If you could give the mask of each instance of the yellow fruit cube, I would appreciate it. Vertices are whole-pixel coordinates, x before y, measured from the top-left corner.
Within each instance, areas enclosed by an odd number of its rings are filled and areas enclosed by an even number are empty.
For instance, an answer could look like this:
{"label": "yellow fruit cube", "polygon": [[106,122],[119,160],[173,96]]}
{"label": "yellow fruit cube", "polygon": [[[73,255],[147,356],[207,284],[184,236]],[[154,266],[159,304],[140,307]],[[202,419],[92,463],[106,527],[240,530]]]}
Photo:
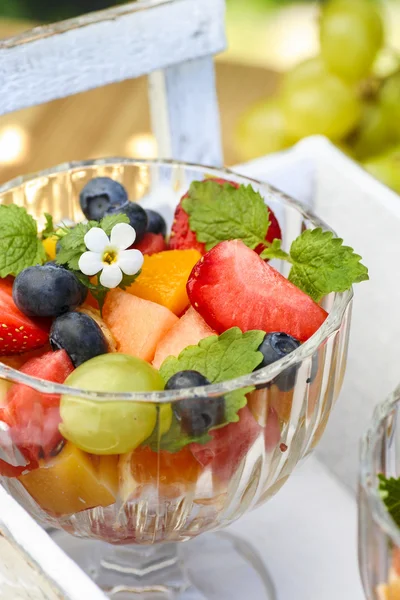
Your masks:
{"label": "yellow fruit cube", "polygon": [[50,236],[42,241],[45,251],[49,258],[49,260],[54,260],[56,257],[56,246],[58,239],[58,237],[54,236]]}
{"label": "yellow fruit cube", "polygon": [[59,454],[46,463],[42,464],[39,468],[19,477],[20,481],[28,492],[44,511],[57,515],[67,515],[99,506],[105,507],[113,504],[116,500],[118,492],[118,456],[94,457],[80,450],[71,443],[67,443]]}
{"label": "yellow fruit cube", "polygon": [[183,250],[170,250],[157,253],[150,256],[146,255],[141,273],[134,283],[126,291],[143,299],[151,301],[164,306],[177,315],[181,315],[189,304],[186,288],[187,281],[194,266],[201,258],[201,254],[197,250],[191,249]]}

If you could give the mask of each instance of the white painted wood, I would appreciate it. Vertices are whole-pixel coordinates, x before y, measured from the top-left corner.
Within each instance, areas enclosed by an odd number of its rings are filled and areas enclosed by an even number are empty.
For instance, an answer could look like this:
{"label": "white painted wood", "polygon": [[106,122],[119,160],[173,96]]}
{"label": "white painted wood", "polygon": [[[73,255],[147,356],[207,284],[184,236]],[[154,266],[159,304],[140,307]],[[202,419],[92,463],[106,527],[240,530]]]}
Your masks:
{"label": "white painted wood", "polygon": [[0,600],[106,600],[105,595],[56,544],[47,534],[9,494],[0,485]]}
{"label": "white painted wood", "polygon": [[5,113],[141,75],[189,60],[212,55],[225,48],[224,18],[225,0],[147,0],[87,15],[77,19],[36,29],[16,37],[0,42],[0,115]]}
{"label": "white painted wood", "polygon": [[152,74],[149,79],[150,102],[153,130],[157,138],[159,156],[163,158],[172,158],[189,162],[217,166],[223,165],[218,104],[215,83],[215,77],[213,60],[211,56],[182,63]]}

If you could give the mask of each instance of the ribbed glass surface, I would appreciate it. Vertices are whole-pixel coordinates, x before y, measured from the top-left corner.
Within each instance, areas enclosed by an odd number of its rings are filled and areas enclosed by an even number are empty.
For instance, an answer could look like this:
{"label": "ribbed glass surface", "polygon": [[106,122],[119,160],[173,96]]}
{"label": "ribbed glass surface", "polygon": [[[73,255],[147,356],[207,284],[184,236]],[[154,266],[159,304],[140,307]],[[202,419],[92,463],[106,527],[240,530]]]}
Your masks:
{"label": "ribbed glass surface", "polygon": [[[93,508],[70,514],[60,514],[42,510],[19,480],[2,478],[3,485],[42,524],[62,528],[75,535],[95,538],[117,544],[135,543],[146,544],[162,541],[183,541],[204,532],[224,527],[244,513],[272,497],[286,481],[299,461],[315,447],[324,432],[330,412],[339,394],[345,370],[350,320],[352,292],[328,296],[323,303],[330,314],[323,326],[311,339],[288,357],[252,375],[231,382],[210,386],[208,394],[213,397],[223,396],[229,391],[251,385],[247,406],[240,411],[240,420],[220,430],[212,445],[201,449],[190,447],[176,454],[139,449],[131,454],[115,457],[109,467],[118,490],[115,503],[104,508]],[[209,174],[249,184],[247,179],[228,172],[174,163],[143,162],[121,159],[64,165],[35,176],[22,178],[0,188],[0,202],[23,205],[42,225],[45,211],[52,214],[56,222],[65,219],[76,221],[82,218],[78,198],[80,189],[92,176],[107,175],[124,184],[132,201],[141,200],[145,207],[158,207],[171,224],[177,202],[193,180],[200,180]],[[288,249],[291,243],[304,229],[322,225],[319,220],[296,203],[268,186],[251,181],[278,217],[283,233],[283,248]],[[123,396],[124,401],[151,402],[157,404],[182,401],[182,394],[138,393]],[[63,393],[63,387],[24,378],[24,382],[44,393]],[[289,392],[281,392],[276,384],[277,377],[295,376],[295,387]],[[0,377],[14,381],[22,380],[19,372],[0,365]],[[273,265],[287,276],[287,265],[277,263]],[[196,402],[196,394],[193,390],[186,395]],[[58,484],[68,490],[67,478]],[[111,399],[117,403],[123,399],[116,395]],[[53,493],[50,485],[48,495]]]}

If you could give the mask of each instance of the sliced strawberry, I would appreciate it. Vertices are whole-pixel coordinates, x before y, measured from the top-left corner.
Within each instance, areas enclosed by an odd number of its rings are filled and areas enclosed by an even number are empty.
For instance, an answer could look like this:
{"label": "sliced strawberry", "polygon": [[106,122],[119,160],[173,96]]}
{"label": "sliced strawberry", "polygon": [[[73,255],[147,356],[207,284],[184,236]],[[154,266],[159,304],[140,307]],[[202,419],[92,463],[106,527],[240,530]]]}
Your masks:
{"label": "sliced strawberry", "polygon": [[[189,216],[183,209],[181,201],[176,208],[169,243],[170,250],[197,249],[201,254],[205,254],[206,250],[204,244],[197,241],[196,234],[190,229],[189,222]],[[186,194],[183,198],[187,196]]]}
{"label": "sliced strawberry", "polygon": [[46,319],[32,319],[23,314],[15,305],[12,298],[12,280],[3,278],[0,282],[0,356],[18,354],[44,346],[48,340],[49,335],[50,321]]}
{"label": "sliced strawberry", "polygon": [[314,334],[327,317],[327,313],[306,294],[290,282],[239,240],[221,242],[207,253],[194,267],[188,281],[187,287],[188,295],[192,305],[199,313],[210,327],[220,333],[237,325],[243,332],[256,329],[268,332],[284,332],[303,342]]}
{"label": "sliced strawberry", "polygon": [[[206,249],[204,244],[197,241],[196,234],[190,229],[189,222],[189,217],[182,207],[182,202],[188,195],[188,191],[182,198],[175,211],[174,220],[171,231],[171,235],[169,245],[171,249],[196,249],[202,254],[206,254]],[[272,210],[269,207],[270,226],[266,238],[267,242],[271,242],[275,239],[281,239],[281,230],[278,222]],[[221,185],[228,183],[237,188],[239,187],[239,183],[220,178],[216,178],[212,180]],[[254,250],[260,255],[265,246],[261,244]]]}
{"label": "sliced strawberry", "polygon": [[247,406],[246,406],[239,411],[239,421],[236,423],[231,423],[222,428],[211,431],[210,433],[212,440],[205,444],[192,443],[189,447],[193,455],[203,467],[212,470],[213,475],[222,481],[229,481],[239,465],[241,461],[247,454],[259,435],[263,432],[263,428],[258,424]]}
{"label": "sliced strawberry", "polygon": [[140,250],[142,254],[151,255],[166,250],[167,246],[164,238],[162,234],[157,234],[149,232],[150,233],[146,233],[141,241],[131,247]]}
{"label": "sliced strawberry", "polygon": [[[48,394],[42,393],[22,384],[14,384],[7,395],[5,408],[0,409],[0,420],[6,423],[10,428],[11,437],[14,443],[30,463],[25,469],[30,470],[37,467],[38,458],[47,458],[55,449],[62,440],[58,427],[60,420],[60,414],[59,410],[60,396],[56,394]],[[73,370],[73,365],[64,349],[54,352],[48,352],[38,358],[31,359],[21,369],[22,373],[56,383],[63,383]],[[0,463],[0,474],[6,474],[2,467]]]}

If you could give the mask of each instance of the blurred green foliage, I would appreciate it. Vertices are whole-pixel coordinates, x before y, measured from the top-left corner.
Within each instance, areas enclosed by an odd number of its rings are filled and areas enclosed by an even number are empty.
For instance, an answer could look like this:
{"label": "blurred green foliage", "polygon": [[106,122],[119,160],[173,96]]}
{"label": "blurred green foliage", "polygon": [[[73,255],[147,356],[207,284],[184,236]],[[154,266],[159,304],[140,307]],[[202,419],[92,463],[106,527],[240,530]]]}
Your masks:
{"label": "blurred green foliage", "polygon": [[[124,0],[0,0],[0,16],[13,18],[28,19],[47,22],[55,21],[73,17],[93,11],[104,9],[116,5],[125,3]],[[250,8],[261,8],[273,5],[281,5],[296,1],[294,0],[226,0],[230,4],[234,4],[246,11]]]}
{"label": "blurred green foliage", "polygon": [[26,0],[0,0],[0,16],[13,18],[28,19],[49,22],[70,18],[93,11],[107,8],[123,3],[122,1],[110,0]]}

